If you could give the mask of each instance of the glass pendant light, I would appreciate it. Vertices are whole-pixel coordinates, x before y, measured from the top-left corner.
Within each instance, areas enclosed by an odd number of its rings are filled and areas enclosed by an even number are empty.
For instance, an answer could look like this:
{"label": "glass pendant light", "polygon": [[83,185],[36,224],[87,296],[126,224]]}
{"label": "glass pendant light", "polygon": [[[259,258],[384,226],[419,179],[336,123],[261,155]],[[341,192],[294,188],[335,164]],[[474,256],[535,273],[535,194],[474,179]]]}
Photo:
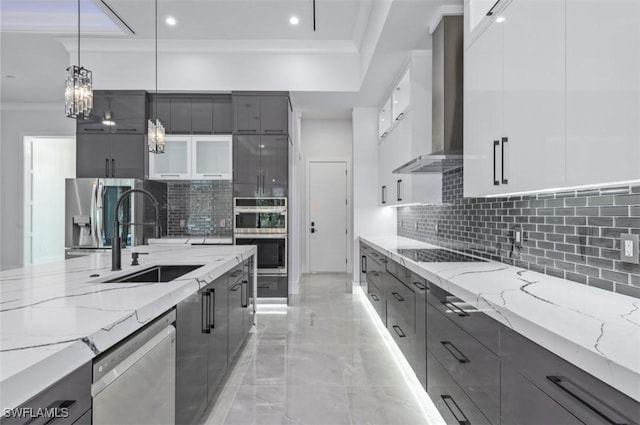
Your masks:
{"label": "glass pendant light", "polygon": [[67,117],[77,119],[88,119],[93,106],[92,72],[84,67],[80,66],[80,40],[81,36],[80,32],[80,0],[78,0],[78,65],[74,65],[67,68],[67,77],[65,87],[65,112]]}
{"label": "glass pendant light", "polygon": [[165,152],[165,129],[161,122],[157,116],[158,70],[158,11],[158,1],[155,0],[155,79],[154,116],[155,114],[154,120],[148,119],[148,138],[149,152],[156,154],[161,154]]}

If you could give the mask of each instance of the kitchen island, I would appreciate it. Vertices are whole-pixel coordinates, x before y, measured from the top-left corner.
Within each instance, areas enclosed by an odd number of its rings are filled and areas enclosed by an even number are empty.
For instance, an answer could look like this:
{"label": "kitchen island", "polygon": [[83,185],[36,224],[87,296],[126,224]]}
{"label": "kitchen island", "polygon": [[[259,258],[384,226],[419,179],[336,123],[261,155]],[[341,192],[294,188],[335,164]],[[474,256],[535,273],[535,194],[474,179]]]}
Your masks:
{"label": "kitchen island", "polygon": [[[129,261],[131,250],[123,250],[123,271],[111,271],[111,253],[99,253],[60,262],[0,272],[0,404],[3,410],[16,407],[91,360],[158,317],[214,280],[256,254],[256,248],[252,246],[198,246],[165,244],[135,247],[133,251],[148,253],[139,257],[140,265],[132,266]],[[198,265],[202,266],[170,282],[148,283],[102,283],[156,265]],[[256,293],[255,268],[252,293]]]}

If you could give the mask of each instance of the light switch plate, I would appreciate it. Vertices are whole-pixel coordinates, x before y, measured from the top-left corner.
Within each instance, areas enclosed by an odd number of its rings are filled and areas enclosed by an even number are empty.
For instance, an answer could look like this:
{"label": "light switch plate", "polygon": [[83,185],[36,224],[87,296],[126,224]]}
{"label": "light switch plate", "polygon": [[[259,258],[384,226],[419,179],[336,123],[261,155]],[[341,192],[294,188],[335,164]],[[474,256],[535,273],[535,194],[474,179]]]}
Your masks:
{"label": "light switch plate", "polygon": [[640,264],[640,257],[638,252],[640,243],[639,244],[640,237],[636,234],[621,234],[621,249],[620,260],[627,263]]}

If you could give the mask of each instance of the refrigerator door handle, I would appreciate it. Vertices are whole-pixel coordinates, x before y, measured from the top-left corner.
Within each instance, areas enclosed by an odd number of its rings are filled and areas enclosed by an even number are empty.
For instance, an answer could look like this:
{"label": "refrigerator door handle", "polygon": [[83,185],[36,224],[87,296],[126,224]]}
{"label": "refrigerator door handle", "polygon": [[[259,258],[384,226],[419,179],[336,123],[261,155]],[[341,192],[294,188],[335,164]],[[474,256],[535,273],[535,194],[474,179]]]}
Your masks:
{"label": "refrigerator door handle", "polygon": [[90,224],[90,231],[91,235],[92,245],[96,247],[100,245],[99,244],[97,233],[97,190],[98,182],[97,180],[92,184],[91,201]]}
{"label": "refrigerator door handle", "polygon": [[104,247],[104,201],[105,189],[103,185],[102,186],[98,180],[98,188],[96,202],[97,200],[97,220],[96,224],[97,228],[98,247]]}

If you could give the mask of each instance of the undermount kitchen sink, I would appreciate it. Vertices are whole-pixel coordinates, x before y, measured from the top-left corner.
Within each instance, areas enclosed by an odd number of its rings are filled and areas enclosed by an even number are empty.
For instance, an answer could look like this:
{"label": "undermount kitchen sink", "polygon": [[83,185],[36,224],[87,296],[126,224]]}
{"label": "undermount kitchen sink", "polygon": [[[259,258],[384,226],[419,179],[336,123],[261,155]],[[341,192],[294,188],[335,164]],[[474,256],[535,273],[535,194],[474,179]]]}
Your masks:
{"label": "undermount kitchen sink", "polygon": [[160,266],[156,266],[142,270],[120,277],[105,281],[103,283],[117,283],[140,282],[169,282],[178,278],[194,270],[203,266],[204,265],[162,265]]}

